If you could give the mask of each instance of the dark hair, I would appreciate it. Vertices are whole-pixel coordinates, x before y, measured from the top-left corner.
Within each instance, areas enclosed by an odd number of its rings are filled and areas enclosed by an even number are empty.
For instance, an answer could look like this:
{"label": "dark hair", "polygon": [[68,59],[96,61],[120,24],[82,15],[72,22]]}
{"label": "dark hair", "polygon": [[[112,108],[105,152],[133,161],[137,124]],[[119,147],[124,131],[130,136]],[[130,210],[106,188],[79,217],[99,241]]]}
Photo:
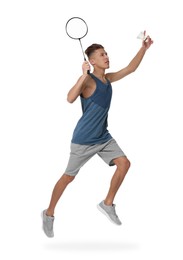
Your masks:
{"label": "dark hair", "polygon": [[104,48],[102,45],[98,44],[94,43],[96,44],[93,44],[86,49],[85,52],[85,54],[87,55],[88,59],[94,51],[102,48],[103,50]]}

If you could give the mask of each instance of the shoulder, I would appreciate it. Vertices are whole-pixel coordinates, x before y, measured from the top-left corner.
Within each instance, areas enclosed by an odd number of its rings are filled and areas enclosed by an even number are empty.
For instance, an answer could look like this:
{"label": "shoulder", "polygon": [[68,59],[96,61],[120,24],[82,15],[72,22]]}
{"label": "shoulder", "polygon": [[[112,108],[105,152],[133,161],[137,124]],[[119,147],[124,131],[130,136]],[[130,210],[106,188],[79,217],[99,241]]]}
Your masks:
{"label": "shoulder", "polygon": [[113,74],[114,73],[106,73],[105,75],[106,81],[107,79],[110,83],[113,82],[113,76],[112,78]]}
{"label": "shoulder", "polygon": [[95,81],[91,75],[90,73],[87,78],[85,80],[83,84],[84,86],[84,88],[91,87],[95,85]]}

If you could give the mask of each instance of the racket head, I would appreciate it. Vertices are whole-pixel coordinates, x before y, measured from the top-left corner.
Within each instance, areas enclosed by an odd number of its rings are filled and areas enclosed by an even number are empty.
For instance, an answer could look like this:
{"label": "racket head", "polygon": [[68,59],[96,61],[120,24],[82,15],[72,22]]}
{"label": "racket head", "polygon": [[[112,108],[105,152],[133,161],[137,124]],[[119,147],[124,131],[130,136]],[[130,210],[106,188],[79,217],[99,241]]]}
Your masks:
{"label": "racket head", "polygon": [[83,38],[87,35],[88,31],[88,27],[86,22],[82,18],[78,17],[73,17],[69,19],[66,24],[65,29],[68,36],[73,39],[78,40],[82,39]]}

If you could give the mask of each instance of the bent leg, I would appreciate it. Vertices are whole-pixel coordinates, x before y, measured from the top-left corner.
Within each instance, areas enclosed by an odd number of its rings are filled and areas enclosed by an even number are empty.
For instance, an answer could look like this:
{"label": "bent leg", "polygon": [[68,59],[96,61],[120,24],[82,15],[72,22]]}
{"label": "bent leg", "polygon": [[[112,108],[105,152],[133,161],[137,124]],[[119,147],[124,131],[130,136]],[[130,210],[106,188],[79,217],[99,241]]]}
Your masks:
{"label": "bent leg", "polygon": [[107,195],[104,201],[105,203],[105,205],[112,205],[114,200],[114,198],[125,177],[125,176],[128,171],[130,167],[130,162],[125,155],[124,157],[120,157],[113,160],[113,161],[117,167],[115,172],[111,180],[110,187]]}
{"label": "bent leg", "polygon": [[46,215],[50,216],[54,216],[54,211],[57,203],[64,191],[68,184],[72,182],[74,180],[75,176],[71,176],[66,174],[63,174],[56,184],[53,190],[51,200],[48,208],[46,212]]}

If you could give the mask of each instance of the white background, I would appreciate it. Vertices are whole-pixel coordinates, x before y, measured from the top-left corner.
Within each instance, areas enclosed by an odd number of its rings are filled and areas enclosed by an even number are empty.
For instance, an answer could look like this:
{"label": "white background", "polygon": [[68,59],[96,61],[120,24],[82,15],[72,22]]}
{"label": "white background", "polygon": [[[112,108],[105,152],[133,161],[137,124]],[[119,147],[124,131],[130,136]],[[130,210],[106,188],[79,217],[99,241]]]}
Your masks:
{"label": "white background", "polygon": [[[137,0],[119,1],[96,1],[72,0],[62,1],[48,0],[15,1],[1,0],[0,6],[0,162],[1,256],[4,252],[4,259],[73,259],[77,257],[81,259],[98,259],[107,257],[117,259],[182,259],[183,226],[182,199],[182,176],[183,172],[182,159],[183,133],[182,118],[183,105],[182,100],[182,47],[183,43],[182,32],[182,17],[181,0],[153,1]],[[53,186],[65,169],[69,154],[72,131],[81,114],[81,109],[79,99],[72,105],[66,102],[67,93],[81,74],[82,55],[79,42],[70,39],[65,32],[65,23],[71,16],[80,16],[88,22],[89,32],[82,42],[84,49],[94,42],[103,44],[110,57],[110,71],[115,71],[127,65],[141,47],[141,41],[136,38],[139,32],[146,29],[154,41],[136,72],[122,80],[113,84],[113,98],[109,118],[109,131],[118,142],[132,163],[129,173],[116,197],[117,212],[124,224],[120,227],[114,226],[96,209],[96,205],[105,197],[114,168],[109,167],[96,156],[83,168],[78,176],[65,192],[56,209],[55,238],[49,239],[42,233],[40,212],[48,206]]]}

